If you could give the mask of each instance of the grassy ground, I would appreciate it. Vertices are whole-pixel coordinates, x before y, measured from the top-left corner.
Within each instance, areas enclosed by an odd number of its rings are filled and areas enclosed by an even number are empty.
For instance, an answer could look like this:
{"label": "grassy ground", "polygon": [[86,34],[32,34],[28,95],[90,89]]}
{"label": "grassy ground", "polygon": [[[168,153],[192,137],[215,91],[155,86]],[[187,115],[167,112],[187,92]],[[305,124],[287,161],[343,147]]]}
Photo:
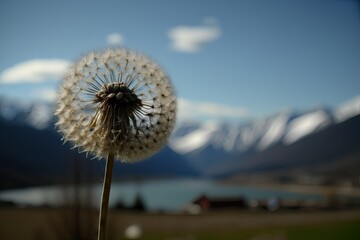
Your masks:
{"label": "grassy ground", "polygon": [[272,227],[274,228],[263,227],[248,229],[218,230],[211,230],[199,232],[187,233],[150,233],[145,239],[180,239],[213,240],[217,240],[221,239],[226,240],[242,239],[259,240],[304,240],[308,239],[310,240],[314,239],[335,240],[358,240],[360,235],[360,221],[350,221],[348,222],[327,223],[317,224],[312,226],[306,225],[292,226]]}
{"label": "grassy ground", "polygon": [[[360,210],[344,211],[301,212],[293,211],[281,211],[272,213],[268,212],[237,211],[217,212],[207,213],[195,216],[184,215],[148,214],[111,211],[109,215],[109,227],[108,232],[109,240],[116,240],[125,239],[123,234],[126,227],[132,224],[138,224],[143,229],[143,235],[140,239],[195,240],[212,240],[218,239],[223,240],[232,239],[268,240],[327,239],[356,240],[360,239]],[[97,215],[95,211],[87,212],[81,211],[77,214],[72,211],[53,209],[0,209],[0,240],[26,240],[79,239],[95,239]]]}

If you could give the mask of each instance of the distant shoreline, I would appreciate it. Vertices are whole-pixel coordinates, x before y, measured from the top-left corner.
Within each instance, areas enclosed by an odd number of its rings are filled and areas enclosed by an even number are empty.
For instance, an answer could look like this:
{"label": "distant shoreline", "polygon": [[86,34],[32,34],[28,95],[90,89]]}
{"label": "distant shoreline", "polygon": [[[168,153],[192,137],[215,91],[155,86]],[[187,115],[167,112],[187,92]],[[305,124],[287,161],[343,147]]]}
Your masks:
{"label": "distant shoreline", "polygon": [[234,185],[238,186],[251,187],[261,189],[268,189],[285,191],[290,192],[301,193],[305,193],[323,194],[325,195],[330,194],[334,194],[344,196],[353,196],[360,197],[360,187],[351,187],[331,186],[311,185],[297,184],[291,183],[291,184],[271,182],[267,183],[258,183],[241,181],[231,180],[227,180],[225,181],[220,181],[220,184],[229,185]]}

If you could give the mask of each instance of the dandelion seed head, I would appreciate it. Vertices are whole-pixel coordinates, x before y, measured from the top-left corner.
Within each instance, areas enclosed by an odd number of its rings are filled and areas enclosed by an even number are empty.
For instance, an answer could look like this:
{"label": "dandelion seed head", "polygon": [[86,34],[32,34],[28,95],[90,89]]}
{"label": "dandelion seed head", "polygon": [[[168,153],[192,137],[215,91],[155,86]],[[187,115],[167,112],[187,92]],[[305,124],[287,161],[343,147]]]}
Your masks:
{"label": "dandelion seed head", "polygon": [[166,142],[174,126],[176,117],[176,97],[169,78],[159,66],[146,56],[123,49],[107,49],[100,52],[91,52],[75,63],[64,78],[60,86],[57,97],[57,108],[55,114],[58,120],[56,124],[63,135],[63,140],[71,142],[82,151],[88,152],[99,158],[106,157],[110,152],[117,159],[130,162],[145,159],[162,148]]}

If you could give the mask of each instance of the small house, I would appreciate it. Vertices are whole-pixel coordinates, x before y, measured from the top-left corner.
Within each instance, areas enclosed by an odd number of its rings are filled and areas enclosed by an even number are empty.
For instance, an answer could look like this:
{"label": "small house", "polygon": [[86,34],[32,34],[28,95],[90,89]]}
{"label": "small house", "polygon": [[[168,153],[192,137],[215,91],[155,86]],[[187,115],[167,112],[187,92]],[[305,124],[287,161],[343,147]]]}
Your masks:
{"label": "small house", "polygon": [[211,197],[211,198],[205,195],[201,195],[193,201],[193,204],[199,205],[200,206],[202,210],[213,210],[217,209],[220,210],[225,209],[246,208],[246,202],[244,198],[242,197]]}

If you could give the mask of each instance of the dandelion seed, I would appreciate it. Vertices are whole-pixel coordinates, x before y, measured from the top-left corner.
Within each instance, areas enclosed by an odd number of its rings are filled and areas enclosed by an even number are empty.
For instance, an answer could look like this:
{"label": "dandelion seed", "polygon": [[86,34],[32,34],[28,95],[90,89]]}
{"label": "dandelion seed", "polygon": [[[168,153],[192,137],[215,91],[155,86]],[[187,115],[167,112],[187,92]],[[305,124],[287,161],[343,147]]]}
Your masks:
{"label": "dandelion seed", "polygon": [[122,49],[108,49],[101,52],[91,52],[75,63],[64,78],[58,93],[56,115],[58,119],[56,124],[63,135],[63,139],[72,143],[82,151],[92,154],[99,158],[107,158],[102,197],[100,207],[98,240],[106,239],[106,223],[113,165],[115,158],[124,162],[133,162],[144,159],[155,153],[164,146],[175,124],[176,110],[176,98],[170,81],[166,74],[150,59],[142,55]]}
{"label": "dandelion seed", "polygon": [[[58,97],[56,115],[58,119],[57,125],[65,140],[71,142],[82,151],[89,152],[99,158],[105,157],[111,152],[115,158],[125,162],[132,162],[144,159],[158,151],[165,143],[174,126],[175,116],[174,105],[176,105],[176,99],[169,78],[151,59],[136,53],[122,49],[108,49],[101,52],[93,52],[87,55],[74,64],[64,79],[58,93]],[[154,141],[148,147],[144,147],[149,135]],[[135,151],[129,148],[135,145],[143,146]],[[157,124],[156,128],[152,127]]]}

